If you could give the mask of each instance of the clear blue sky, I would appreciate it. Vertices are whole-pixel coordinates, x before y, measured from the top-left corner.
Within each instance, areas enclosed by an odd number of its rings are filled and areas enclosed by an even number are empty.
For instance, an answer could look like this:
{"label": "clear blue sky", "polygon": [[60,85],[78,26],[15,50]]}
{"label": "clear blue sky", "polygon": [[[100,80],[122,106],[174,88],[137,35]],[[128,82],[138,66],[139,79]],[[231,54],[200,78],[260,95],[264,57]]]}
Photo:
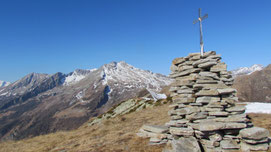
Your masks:
{"label": "clear blue sky", "polygon": [[164,74],[169,74],[169,68],[173,58],[185,56],[191,52],[199,51],[199,26],[191,24],[198,16],[198,8],[202,7],[202,14],[209,13],[209,18],[203,22],[204,41],[206,50],[214,50],[221,54],[229,69],[245,66],[250,66],[255,63],[266,65],[271,63],[271,0],[209,0],[203,1],[185,0],[42,0],[1,0],[0,6],[0,80],[14,81],[31,72],[41,73],[70,72],[77,68],[86,69],[96,68],[112,61],[124,61],[136,67]]}

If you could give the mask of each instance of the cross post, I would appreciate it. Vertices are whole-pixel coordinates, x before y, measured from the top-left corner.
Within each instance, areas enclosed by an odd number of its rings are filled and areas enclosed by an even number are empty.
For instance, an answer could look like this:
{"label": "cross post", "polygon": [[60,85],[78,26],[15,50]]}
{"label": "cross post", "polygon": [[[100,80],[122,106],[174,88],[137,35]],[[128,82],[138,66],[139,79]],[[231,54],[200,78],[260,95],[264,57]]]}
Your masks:
{"label": "cross post", "polygon": [[201,53],[200,51],[201,55],[202,56],[203,56],[204,50],[203,36],[202,27],[202,21],[208,17],[208,14],[206,14],[203,16],[201,16],[201,8],[199,8],[199,18],[193,21],[193,24],[196,24],[199,20],[200,32],[200,43]]}

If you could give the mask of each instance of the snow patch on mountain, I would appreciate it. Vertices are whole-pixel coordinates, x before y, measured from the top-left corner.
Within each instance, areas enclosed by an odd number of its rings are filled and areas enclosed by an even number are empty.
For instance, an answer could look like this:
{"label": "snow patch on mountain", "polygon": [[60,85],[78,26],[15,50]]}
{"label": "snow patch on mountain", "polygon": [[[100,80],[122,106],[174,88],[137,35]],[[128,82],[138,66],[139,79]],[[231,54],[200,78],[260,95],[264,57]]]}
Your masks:
{"label": "snow patch on mountain", "polygon": [[260,70],[264,69],[264,66],[259,64],[255,64],[250,67],[242,67],[231,71],[233,76],[234,77],[242,75],[249,75],[256,71],[260,71]]}
{"label": "snow patch on mountain", "polygon": [[63,85],[69,85],[74,84],[85,78],[88,74],[92,72],[98,70],[96,69],[84,70],[78,69],[73,72],[69,74],[68,75],[65,79]]}
{"label": "snow patch on mountain", "polygon": [[9,85],[10,84],[12,84],[10,82],[2,81],[0,79],[0,88],[3,87],[5,87]]}

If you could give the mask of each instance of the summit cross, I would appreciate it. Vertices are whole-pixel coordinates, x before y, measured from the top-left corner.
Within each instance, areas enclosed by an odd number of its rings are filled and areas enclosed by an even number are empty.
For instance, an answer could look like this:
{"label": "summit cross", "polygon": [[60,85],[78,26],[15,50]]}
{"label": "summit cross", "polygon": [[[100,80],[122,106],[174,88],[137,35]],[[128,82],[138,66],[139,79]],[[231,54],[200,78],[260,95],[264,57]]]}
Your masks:
{"label": "summit cross", "polygon": [[202,56],[203,56],[204,50],[203,38],[202,25],[202,20],[206,19],[208,16],[208,14],[206,14],[203,16],[201,16],[201,8],[199,8],[199,18],[193,21],[193,24],[196,24],[199,20],[200,30],[200,43],[201,53],[200,51],[201,55]]}

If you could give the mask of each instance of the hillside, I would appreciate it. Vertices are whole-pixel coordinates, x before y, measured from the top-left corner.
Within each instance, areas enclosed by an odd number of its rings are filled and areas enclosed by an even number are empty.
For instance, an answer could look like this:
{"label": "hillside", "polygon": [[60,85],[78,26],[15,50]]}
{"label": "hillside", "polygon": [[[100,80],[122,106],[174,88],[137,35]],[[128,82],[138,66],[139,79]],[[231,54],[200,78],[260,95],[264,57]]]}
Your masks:
{"label": "hillside", "polygon": [[[140,138],[136,134],[143,124],[149,124],[162,125],[169,121],[168,111],[169,109],[168,107],[169,103],[164,104],[157,104],[153,107],[144,108],[140,110],[117,116],[117,117],[108,119],[96,124],[89,126],[89,124],[92,120],[86,123],[79,128],[75,130],[69,131],[63,131],[46,135],[43,135],[32,138],[15,141],[9,141],[0,143],[0,152],[18,152],[16,151],[25,152],[80,152],[104,152],[108,151],[121,152],[139,152],[137,151],[146,152],[161,152],[165,145],[149,145],[149,139]],[[271,132],[271,119],[270,114],[248,114],[252,118],[252,122],[257,126],[266,128]]]}
{"label": "hillside", "polygon": [[18,151],[23,152],[58,152],[62,151],[77,152],[90,152],[113,151],[132,151],[136,152],[140,151],[145,152],[160,152],[165,145],[156,146],[152,146],[148,145],[149,139],[138,138],[136,134],[141,126],[144,124],[153,124],[162,125],[169,121],[169,117],[167,113],[169,109],[168,104],[158,104],[153,107],[149,107],[114,118],[109,119],[97,124],[90,126],[86,123],[76,130],[63,132],[52,133],[47,135],[43,135],[28,139],[24,139],[19,141],[11,141],[5,142],[0,144],[0,152],[14,152]]}
{"label": "hillside", "polygon": [[249,75],[245,75],[236,77],[234,83],[233,87],[237,89],[237,94],[239,98],[240,101],[251,102],[271,102],[271,65],[268,65],[267,67],[260,71],[253,72],[253,73]]}

